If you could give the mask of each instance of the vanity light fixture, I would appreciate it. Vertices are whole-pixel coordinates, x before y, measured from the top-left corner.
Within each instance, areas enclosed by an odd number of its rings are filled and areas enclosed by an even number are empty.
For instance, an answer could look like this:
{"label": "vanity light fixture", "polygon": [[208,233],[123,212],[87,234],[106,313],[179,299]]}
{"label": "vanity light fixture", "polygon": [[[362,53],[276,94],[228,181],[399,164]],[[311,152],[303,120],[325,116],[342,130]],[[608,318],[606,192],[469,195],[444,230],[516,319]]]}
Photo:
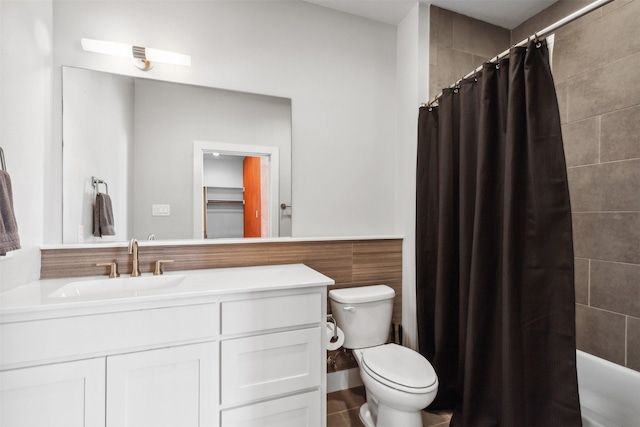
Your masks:
{"label": "vanity light fixture", "polygon": [[147,71],[153,67],[153,62],[159,62],[185,66],[191,66],[191,56],[157,49],[152,48],[148,48],[121,43],[91,39],[82,38],[81,41],[82,48],[86,51],[94,52],[129,58],[133,59],[135,65],[142,70]]}

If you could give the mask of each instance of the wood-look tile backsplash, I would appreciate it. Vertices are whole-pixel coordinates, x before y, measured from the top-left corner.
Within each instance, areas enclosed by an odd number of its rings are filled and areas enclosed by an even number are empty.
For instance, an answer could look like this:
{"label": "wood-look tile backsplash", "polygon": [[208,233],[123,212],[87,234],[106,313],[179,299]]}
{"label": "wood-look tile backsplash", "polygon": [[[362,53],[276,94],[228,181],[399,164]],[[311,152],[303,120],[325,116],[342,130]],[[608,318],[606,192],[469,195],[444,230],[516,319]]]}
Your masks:
{"label": "wood-look tile backsplash", "polygon": [[[140,270],[143,274],[152,272],[156,260],[175,260],[164,267],[166,271],[281,264],[303,263],[335,280],[336,284],[329,289],[381,284],[387,284],[396,290],[393,321],[396,325],[401,323],[402,303],[402,238],[356,240],[257,242],[247,243],[146,246],[142,243],[139,250]],[[96,263],[117,262],[121,274],[131,273],[131,258],[125,247],[109,248],[97,247],[74,249],[43,249],[41,256],[41,279],[100,275],[109,273],[108,267],[97,267]]]}

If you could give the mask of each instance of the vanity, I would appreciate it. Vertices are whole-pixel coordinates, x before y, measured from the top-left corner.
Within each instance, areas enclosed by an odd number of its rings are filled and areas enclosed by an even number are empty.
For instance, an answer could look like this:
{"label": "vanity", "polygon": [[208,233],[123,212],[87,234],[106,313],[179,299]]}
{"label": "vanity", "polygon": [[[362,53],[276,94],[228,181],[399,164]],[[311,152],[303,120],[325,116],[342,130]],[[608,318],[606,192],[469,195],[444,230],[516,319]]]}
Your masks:
{"label": "vanity", "polygon": [[333,280],[302,264],[290,264],[171,272],[163,275],[119,278],[95,277],[40,280],[0,294],[0,425],[72,426],[172,426],[254,426],[293,427],[326,425],[326,345],[324,337],[327,286],[334,284]]}

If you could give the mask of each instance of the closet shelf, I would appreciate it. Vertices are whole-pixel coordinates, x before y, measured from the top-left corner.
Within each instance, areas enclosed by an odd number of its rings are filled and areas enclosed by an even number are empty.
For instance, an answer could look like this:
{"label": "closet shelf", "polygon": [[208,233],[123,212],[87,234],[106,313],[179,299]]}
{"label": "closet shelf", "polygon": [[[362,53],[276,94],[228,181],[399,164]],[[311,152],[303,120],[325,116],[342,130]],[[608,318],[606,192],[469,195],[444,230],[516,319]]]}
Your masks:
{"label": "closet shelf", "polygon": [[222,200],[214,199],[212,200],[207,200],[207,203],[210,204],[239,204],[244,205],[246,201],[242,200]]}
{"label": "closet shelf", "polygon": [[237,187],[229,186],[205,186],[205,188],[217,190],[224,190],[239,191],[244,192],[245,190],[246,189],[242,186]]}

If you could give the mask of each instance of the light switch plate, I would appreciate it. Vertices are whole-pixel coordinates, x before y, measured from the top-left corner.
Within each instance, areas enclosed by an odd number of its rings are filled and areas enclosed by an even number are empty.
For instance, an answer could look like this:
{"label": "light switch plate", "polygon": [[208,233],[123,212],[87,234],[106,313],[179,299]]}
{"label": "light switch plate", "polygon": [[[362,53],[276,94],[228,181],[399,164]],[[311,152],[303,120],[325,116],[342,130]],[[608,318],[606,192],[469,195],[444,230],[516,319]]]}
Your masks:
{"label": "light switch plate", "polygon": [[166,204],[153,204],[152,207],[152,216],[170,216],[170,205]]}

